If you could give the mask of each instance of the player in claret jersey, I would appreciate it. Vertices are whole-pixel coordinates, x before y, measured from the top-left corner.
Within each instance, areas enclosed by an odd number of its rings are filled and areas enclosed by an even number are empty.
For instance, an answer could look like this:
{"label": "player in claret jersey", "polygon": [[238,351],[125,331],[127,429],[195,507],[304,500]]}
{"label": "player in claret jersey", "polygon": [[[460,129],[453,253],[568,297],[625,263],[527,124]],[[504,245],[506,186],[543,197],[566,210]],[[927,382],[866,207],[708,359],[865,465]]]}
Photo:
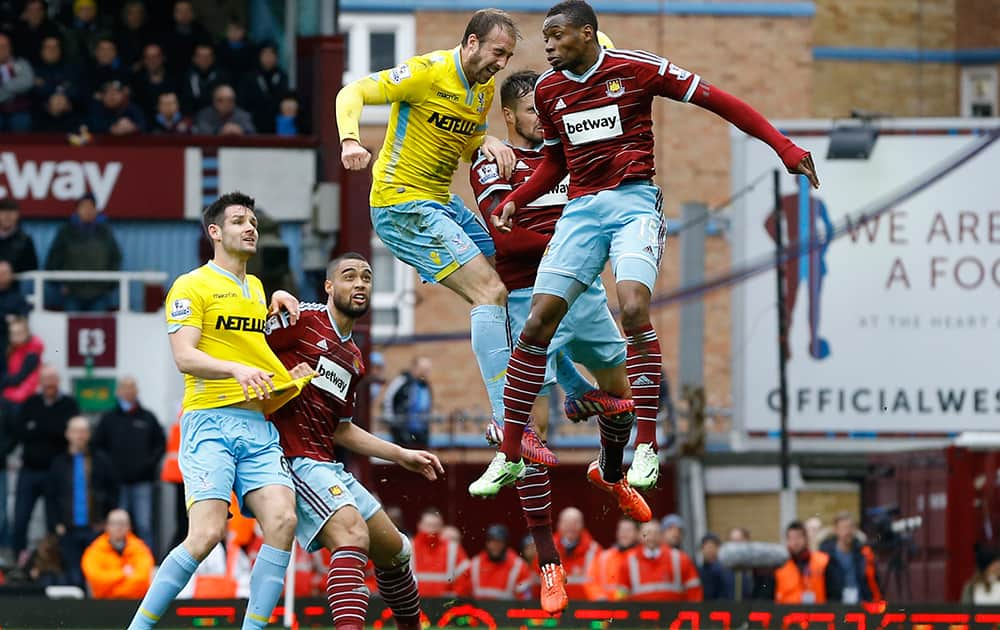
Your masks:
{"label": "player in claret jersey", "polygon": [[[599,415],[628,417],[622,423],[631,427],[635,407],[629,396],[625,365],[625,343],[608,308],[607,299],[601,279],[597,278],[573,305],[558,329],[549,348],[546,384],[534,405],[533,420],[544,438],[547,426],[547,390],[554,377],[567,392],[567,407],[570,412],[582,406],[594,407]],[[513,336],[519,335],[530,310],[531,294],[538,266],[566,202],[567,177],[552,190],[527,204],[517,216],[510,232],[504,233],[491,226],[496,249],[497,269],[508,290],[508,315]],[[521,186],[531,177],[541,160],[541,130],[535,110],[533,94],[538,75],[531,70],[511,74],[500,87],[501,102],[508,133],[507,141],[513,148],[517,161],[512,175],[505,179],[485,157],[477,160],[470,171],[470,181],[480,209],[487,221],[495,208],[508,192]],[[541,607],[552,615],[566,608],[565,578],[551,528],[551,487],[548,470],[544,465],[530,465],[517,487],[526,521],[538,548],[538,562],[541,574]],[[651,513],[644,499],[626,484],[612,485],[625,515],[643,522],[651,519]],[[580,361],[594,374],[601,389],[595,389],[576,369],[572,360]],[[509,373],[518,372],[518,366],[510,365]],[[626,433],[619,438],[628,440]]]}
{"label": "player in claret jersey", "polygon": [[[517,374],[509,373],[504,397],[505,409],[504,434],[501,448],[484,475],[470,486],[471,494],[490,497],[524,473],[518,445],[532,405],[542,385],[547,348],[567,310],[599,274],[610,257],[627,341],[627,366],[638,426],[633,462],[626,481],[635,488],[651,488],[659,474],[655,429],[661,362],[659,343],[650,322],[649,306],[667,230],[661,211],[661,190],[651,181],[655,173],[651,111],[653,97],[662,96],[707,108],[771,146],[790,172],[806,175],[814,186],[820,185],[810,155],[776,130],[762,115],[742,101],[659,56],[644,51],[604,50],[597,41],[597,16],[584,0],[570,0],[551,7],[542,26],[547,58],[552,68],[541,76],[535,88],[535,106],[542,124],[545,158],[529,182],[511,193],[493,217],[498,228],[510,231],[516,213],[570,174],[569,198],[538,272],[530,315],[510,359],[525,368]],[[623,445],[615,437],[627,428],[601,422],[603,467],[592,467],[589,474],[593,482],[619,483]]]}
{"label": "player in claret jersey", "polygon": [[297,537],[302,547],[311,552],[323,546],[332,552],[326,589],[335,627],[339,630],[363,630],[369,595],[364,582],[364,570],[370,553],[380,594],[392,611],[398,628],[419,629],[420,604],[416,585],[410,566],[410,544],[386,515],[375,497],[334,459],[335,444],[360,454],[390,460],[433,481],[443,470],[436,456],[425,451],[405,449],[378,438],[352,423],[358,387],[365,371],[360,350],[350,338],[355,321],[369,310],[373,274],[369,263],[359,254],[347,253],[332,261],[327,268],[327,304],[301,304],[299,320],[293,325],[279,314],[267,320],[267,341],[284,365],[309,364],[317,374],[296,400],[275,412],[270,418],[278,430],[296,492]]}

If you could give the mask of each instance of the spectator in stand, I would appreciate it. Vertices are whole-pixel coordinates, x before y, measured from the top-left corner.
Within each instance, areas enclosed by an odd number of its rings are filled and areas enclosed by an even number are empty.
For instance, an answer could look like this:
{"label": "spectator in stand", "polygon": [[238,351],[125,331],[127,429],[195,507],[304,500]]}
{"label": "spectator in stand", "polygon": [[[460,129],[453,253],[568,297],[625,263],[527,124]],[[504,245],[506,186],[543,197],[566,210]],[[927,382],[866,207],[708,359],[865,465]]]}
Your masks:
{"label": "spectator in stand", "polygon": [[300,122],[300,104],[297,96],[293,93],[287,93],[280,101],[275,123],[276,128],[275,131],[276,135],[289,137],[299,135],[301,132],[302,126]]}
{"label": "spectator in stand", "polygon": [[108,133],[119,136],[136,134],[145,131],[146,127],[145,117],[140,109],[134,104],[130,102],[129,88],[116,79],[104,84],[99,96],[100,100],[92,106],[88,120],[88,128],[91,133]]}
{"label": "spectator in stand", "polygon": [[235,93],[229,85],[224,84],[216,87],[213,93],[213,100],[212,105],[201,110],[197,115],[195,122],[195,132],[200,134],[215,135],[244,135],[257,133],[250,116],[246,111],[236,106],[235,99]]}
{"label": "spectator in stand", "polygon": [[709,533],[702,537],[701,546],[702,563],[698,568],[703,588],[705,601],[720,600],[731,600],[735,597],[734,588],[735,584],[733,572],[719,562],[718,556],[721,541],[715,534]]}
{"label": "spectator in stand", "polygon": [[412,541],[412,557],[413,569],[421,597],[468,596],[471,591],[471,584],[468,572],[469,567],[467,554],[458,543],[446,540],[442,535],[444,521],[439,511],[435,508],[429,507],[424,510],[417,526],[417,532]]}
{"label": "spectator in stand", "polygon": [[0,132],[27,132],[31,130],[31,106],[30,91],[33,85],[34,77],[32,68],[27,60],[14,56],[11,39],[7,34],[0,32]]}
{"label": "spectator in stand", "polygon": [[110,31],[105,20],[99,14],[96,0],[74,0],[73,5],[73,17],[66,33],[66,48],[65,52],[68,59],[79,65],[86,65],[90,60],[99,38],[108,34]]}
{"label": "spectator in stand", "polygon": [[580,601],[587,599],[586,582],[592,571],[592,565],[602,550],[600,546],[584,527],[584,514],[576,507],[567,507],[560,512],[554,537],[554,541],[566,575],[566,591],[569,599]]}
{"label": "spectator in stand", "polygon": [[27,574],[33,584],[40,587],[59,586],[69,585],[70,581],[66,571],[60,550],[59,539],[53,534],[48,534],[39,541],[36,548],[31,553],[26,562],[25,567]]}
{"label": "spectator in stand", "polygon": [[505,600],[522,599],[521,594],[529,590],[532,582],[532,569],[508,546],[509,534],[507,528],[499,523],[487,527],[484,549],[470,561],[470,572],[472,597],[478,600]]}
{"label": "spectator in stand", "polygon": [[36,111],[45,107],[51,95],[57,92],[61,92],[77,105],[82,97],[81,84],[81,73],[79,69],[66,61],[63,54],[62,43],[58,37],[51,36],[44,39],[41,44],[40,62],[34,65],[34,85],[32,91],[32,98]]}
{"label": "spectator in stand", "polygon": [[49,19],[44,0],[28,0],[25,4],[19,21],[13,33],[14,47],[37,71],[37,67],[42,58],[40,53],[44,40],[48,38],[54,38],[58,41],[64,37],[64,32],[60,25]]}
{"label": "spectator in stand", "polygon": [[36,270],[39,266],[34,242],[31,236],[24,231],[19,222],[19,205],[16,200],[8,197],[0,200],[0,260],[4,260],[10,263],[15,274]]}
{"label": "spectator in stand", "polygon": [[193,130],[193,125],[190,119],[181,113],[179,100],[176,93],[171,90],[160,94],[158,98],[156,112],[153,119],[152,132],[163,134],[190,134]]}
{"label": "spectator in stand", "polygon": [[444,540],[455,543],[462,546],[463,539],[462,532],[455,525],[445,525],[441,530],[441,536]]}
{"label": "spectator in stand", "polygon": [[881,591],[877,578],[874,551],[859,540],[855,519],[848,512],[841,512],[836,515],[833,521],[833,535],[822,542],[818,549],[830,557],[830,569],[826,586],[827,592],[827,601],[848,604],[857,604],[861,602],[876,602],[882,600]]}
{"label": "spectator in stand", "polygon": [[423,448],[429,444],[429,421],[433,406],[433,396],[429,379],[432,368],[431,358],[424,356],[416,356],[409,370],[402,373],[387,385],[383,402],[384,416],[389,424],[392,440],[399,445],[412,448]]}
{"label": "spectator in stand", "polygon": [[74,110],[73,102],[60,87],[48,97],[41,110],[35,112],[33,130],[42,133],[50,133],[73,134],[80,132],[83,120]]}
{"label": "spectator in stand", "polygon": [[683,542],[684,521],[678,514],[671,514],[663,518],[661,525],[662,529],[662,537],[665,544],[672,548],[677,549],[682,548]]}
{"label": "spectator in stand", "polygon": [[152,533],[154,485],[161,460],[165,452],[165,435],[162,427],[154,414],[139,404],[136,380],[129,375],[118,380],[116,406],[101,416],[94,435],[93,446],[106,454],[114,466],[121,488],[118,506],[128,511],[134,520],[136,533],[148,546],[153,547]]}
{"label": "spectator in stand", "polygon": [[832,532],[830,528],[826,527],[822,519],[815,515],[806,519],[804,524],[810,545],[810,549],[814,550],[818,550],[821,543],[831,536]]}
{"label": "spectator in stand", "polygon": [[139,599],[144,596],[151,582],[154,560],[150,548],[131,531],[128,512],[122,509],[115,509],[108,514],[104,533],[99,536],[87,547],[82,556],[81,567],[92,597],[96,599]]}
{"label": "spectator in stand", "polygon": [[995,549],[977,544],[975,551],[976,572],[973,576],[963,587],[961,595],[961,601],[966,604],[985,605],[1000,605],[1000,556]]}
{"label": "spectator in stand", "polygon": [[52,508],[55,532],[60,539],[60,548],[70,583],[82,587],[86,586],[81,567],[81,558],[85,549],[89,546],[102,530],[105,517],[117,504],[118,488],[113,464],[102,452],[90,450],[91,429],[89,420],[84,416],[75,416],[69,420],[66,430],[67,450],[53,459],[49,474],[49,500],[47,509]]}
{"label": "spectator in stand", "polygon": [[178,0],[174,3],[173,12],[173,25],[159,38],[164,49],[169,52],[167,60],[168,69],[173,76],[180,77],[185,73],[188,64],[191,60],[197,44],[211,42],[211,37],[202,25],[195,21],[195,14],[193,4],[190,0]]}
{"label": "spectator in stand", "polygon": [[141,66],[141,57],[145,47],[153,38],[152,29],[148,26],[145,4],[139,0],[130,0],[122,7],[121,22],[115,33],[115,40],[118,47],[120,58],[129,72],[137,72]]}
{"label": "spectator in stand", "polygon": [[617,522],[615,544],[601,552],[592,564],[585,588],[588,599],[594,601],[614,601],[624,599],[627,593],[622,589],[623,579],[619,573],[624,564],[624,556],[639,544],[639,527],[637,522],[628,518],[622,518]]}
{"label": "spectator in stand", "polygon": [[246,109],[252,112],[254,124],[261,133],[274,133],[280,98],[289,92],[289,82],[287,73],[278,66],[277,46],[272,42],[264,42],[259,49],[257,67],[255,72],[244,75],[240,86],[240,103]]}
{"label": "spectator in stand", "polygon": [[365,378],[368,384],[369,398],[369,404],[373,409],[375,404],[386,384],[384,373],[385,365],[384,357],[381,352],[373,351],[369,354],[366,377]]}
{"label": "spectator in stand", "polygon": [[695,602],[702,601],[703,591],[696,566],[687,554],[665,543],[661,524],[654,520],[642,524],[640,530],[642,545],[629,552],[625,557],[619,572],[624,588],[628,593],[628,599],[632,601],[652,601]]}
{"label": "spectator in stand", "polygon": [[129,81],[131,73],[119,57],[116,43],[110,35],[103,35],[98,40],[95,46],[93,63],[88,66],[88,97],[95,100],[99,100],[102,87],[111,82],[116,81],[124,85]]}
{"label": "spectator in stand", "polygon": [[[26,400],[17,413],[15,423],[16,441],[22,445],[22,465],[17,481],[12,545],[15,553],[19,554],[27,548],[27,530],[31,515],[39,498],[47,497],[50,464],[55,457],[66,450],[67,444],[65,435],[68,420],[79,413],[75,399],[60,392],[60,374],[53,366],[42,366],[39,378],[40,391]],[[47,530],[53,531],[56,523],[48,508],[46,512]]]}
{"label": "spectator in stand", "polygon": [[[7,324],[9,332],[9,345],[7,349],[6,373],[2,380],[2,394],[5,405],[15,412],[23,405],[28,398],[36,392],[39,384],[41,369],[41,361],[44,345],[41,339],[31,333],[26,317],[12,317]],[[1,267],[7,263],[0,263]]]}
{"label": "spectator in stand", "polygon": [[803,524],[799,521],[793,521],[786,528],[786,543],[790,557],[788,561],[774,572],[774,602],[784,604],[814,604],[827,602],[827,586],[831,569],[830,557],[822,551],[810,551],[807,533]]}
{"label": "spectator in stand", "polygon": [[[58,232],[51,246],[46,262],[46,269],[53,270],[117,271],[121,269],[121,251],[111,229],[98,213],[94,195],[88,192],[77,202],[76,211],[70,219]],[[56,305],[68,311],[107,311],[116,309],[118,299],[117,290],[118,284],[114,282],[83,282],[64,283],[60,288]]]}
{"label": "spectator in stand", "polygon": [[195,48],[190,67],[184,75],[181,82],[183,107],[186,112],[198,112],[212,104],[214,91],[217,86],[231,83],[228,73],[216,64],[214,49],[207,43],[199,43]]}
{"label": "spectator in stand", "polygon": [[[15,317],[25,317],[32,309],[22,294],[19,285],[15,279],[12,267],[9,262],[0,259],[0,349],[7,349],[9,341],[8,328],[11,319]],[[34,388],[29,393],[34,393]]]}
{"label": "spectator in stand", "polygon": [[219,44],[217,48],[217,56],[219,64],[232,77],[243,77],[253,72],[255,64],[255,48],[252,42],[248,40],[246,28],[242,22],[236,19],[229,19],[226,28],[226,36]]}
{"label": "spectator in stand", "polygon": [[145,46],[142,53],[141,64],[131,83],[133,100],[148,118],[153,118],[157,112],[157,103],[160,95],[167,92],[176,93],[176,83],[168,74],[163,49],[158,43],[150,43]]}

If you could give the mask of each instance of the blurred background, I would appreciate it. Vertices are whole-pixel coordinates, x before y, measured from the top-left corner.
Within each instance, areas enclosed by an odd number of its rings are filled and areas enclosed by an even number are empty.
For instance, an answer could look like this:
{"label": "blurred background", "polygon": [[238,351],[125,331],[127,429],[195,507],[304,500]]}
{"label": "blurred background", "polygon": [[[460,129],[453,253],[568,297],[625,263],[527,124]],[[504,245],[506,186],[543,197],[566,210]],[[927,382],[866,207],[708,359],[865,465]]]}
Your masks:
{"label": "blurred background", "polygon": [[[797,548],[787,525],[802,522],[808,548],[826,547],[843,571],[839,602],[1000,601],[997,528],[1000,524],[1000,390],[993,371],[1000,338],[1000,215],[997,198],[1000,3],[987,0],[650,1],[594,2],[602,29],[621,47],[653,51],[751,103],[814,157],[823,186],[815,192],[784,172],[770,150],[702,109],[663,100],[654,103],[658,182],[671,231],[652,305],[664,355],[660,429],[664,475],[648,498],[662,532],[628,536],[606,498],[587,489],[583,476],[599,445],[596,426],[565,421],[559,396],[553,396],[554,503],[563,544],[576,549],[583,532],[603,549],[627,549],[648,540],[681,550],[701,569],[702,597],[774,599],[773,572],[725,567],[715,558],[718,545],[743,538]],[[65,550],[110,526],[108,509],[126,507],[132,529],[159,559],[183,533],[174,427],[183,390],[163,332],[162,300],[172,280],[211,256],[199,224],[201,209],[221,192],[239,189],[257,198],[262,240],[253,268],[268,289],[285,288],[307,301],[322,301],[325,264],[339,252],[360,251],[376,270],[373,309],[354,336],[368,358],[369,375],[360,423],[389,440],[432,448],[446,464],[446,478],[432,485],[382,462],[343,457],[409,533],[437,535],[449,524],[468,558],[487,553],[492,539],[532,560],[514,492],[487,504],[473,503],[464,490],[493,454],[483,435],[490,411],[469,344],[468,307],[450,292],[424,285],[371,232],[367,199],[370,174],[342,172],[333,107],[339,86],[422,53],[458,46],[470,13],[486,4],[461,0],[228,0],[222,1],[4,0],[0,2],[0,336],[6,352],[0,444],[0,591],[70,584],[95,594]],[[104,451],[119,483],[73,542],[57,520],[59,498],[49,466],[74,443],[63,436],[70,417],[86,416],[84,448]],[[506,71],[546,68],[539,31],[547,5],[514,0],[501,3],[517,20],[524,37]],[[383,141],[389,107],[366,107],[361,141],[375,152]],[[466,165],[461,165],[452,189],[474,208]],[[233,538],[251,561],[253,525]],[[491,133],[503,137],[503,120],[496,102],[490,114]],[[306,559],[296,588],[317,590]],[[580,590],[579,599],[615,599]],[[531,598],[530,584],[510,597]]]}

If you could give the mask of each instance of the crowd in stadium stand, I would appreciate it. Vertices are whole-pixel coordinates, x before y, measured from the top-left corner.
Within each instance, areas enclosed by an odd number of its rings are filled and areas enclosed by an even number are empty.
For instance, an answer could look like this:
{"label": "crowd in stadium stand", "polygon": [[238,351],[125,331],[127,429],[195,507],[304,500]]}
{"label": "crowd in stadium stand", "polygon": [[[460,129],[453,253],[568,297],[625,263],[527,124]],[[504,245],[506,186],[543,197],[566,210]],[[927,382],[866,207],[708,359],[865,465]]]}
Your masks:
{"label": "crowd in stadium stand", "polygon": [[[237,135],[261,133],[294,136],[305,132],[298,96],[290,90],[288,74],[280,67],[277,46],[272,42],[255,42],[248,39],[246,26],[238,19],[230,19],[223,33],[212,33],[197,20],[194,3],[184,0],[174,2],[171,15],[161,11],[166,2],[152,4],[136,1],[105,3],[122,8],[114,14],[100,11],[96,0],[57,2],[31,0],[0,5],[0,132],[37,132],[71,134],[77,142],[85,142],[89,133],[127,135],[135,133]],[[15,13],[9,7],[24,7]]]}

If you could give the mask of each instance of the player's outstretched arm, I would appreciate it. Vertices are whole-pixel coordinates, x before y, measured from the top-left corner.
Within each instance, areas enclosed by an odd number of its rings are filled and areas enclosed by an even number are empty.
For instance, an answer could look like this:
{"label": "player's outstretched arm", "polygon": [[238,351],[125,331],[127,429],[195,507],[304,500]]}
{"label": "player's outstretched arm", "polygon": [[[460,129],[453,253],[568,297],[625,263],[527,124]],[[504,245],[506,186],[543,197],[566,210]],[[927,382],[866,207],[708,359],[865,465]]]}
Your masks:
{"label": "player's outstretched arm", "polygon": [[814,188],[819,188],[820,183],[810,153],[796,145],[779,131],[760,113],[744,101],[705,81],[701,80],[690,99],[690,102],[719,115],[746,133],[760,139],[774,149],[790,173],[805,175]]}
{"label": "player's outstretched arm", "polygon": [[234,378],[240,383],[246,400],[253,398],[266,399],[274,389],[273,375],[262,370],[238,363],[215,358],[196,348],[201,336],[201,330],[190,326],[183,326],[168,336],[177,369],[183,373],[204,379],[217,379]]}
{"label": "player's outstretched arm", "polygon": [[438,474],[444,474],[443,468],[437,457],[431,453],[425,451],[406,449],[382,439],[357,426],[352,422],[340,422],[333,436],[339,445],[363,456],[376,457],[391,461],[411,471],[422,475],[429,480],[435,480]]}

